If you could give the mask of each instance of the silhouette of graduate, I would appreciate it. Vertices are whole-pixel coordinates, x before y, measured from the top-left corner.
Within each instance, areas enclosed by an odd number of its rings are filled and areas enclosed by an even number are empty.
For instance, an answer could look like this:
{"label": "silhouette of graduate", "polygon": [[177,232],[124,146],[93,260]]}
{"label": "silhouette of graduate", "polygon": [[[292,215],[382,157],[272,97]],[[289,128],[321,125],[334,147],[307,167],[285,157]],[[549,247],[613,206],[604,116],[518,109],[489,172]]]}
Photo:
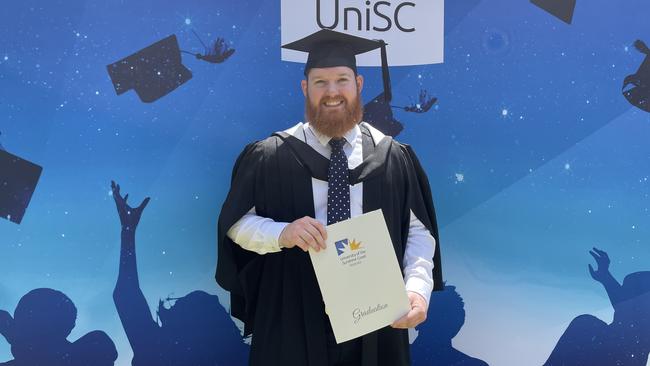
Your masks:
{"label": "silhouette of graduate", "polygon": [[444,290],[432,293],[431,300],[432,306],[425,323],[418,328],[418,336],[412,346],[413,366],[431,366],[435,365],[454,366],[487,366],[488,364],[480,359],[474,358],[454,348],[451,340],[458,334],[465,322],[465,312],[463,299],[457,291],[455,286],[445,284]]}
{"label": "silhouette of graduate", "polygon": [[242,365],[246,364],[248,348],[243,342],[238,329],[219,302],[218,297],[201,291],[194,291],[183,297],[176,299],[168,299],[176,303],[167,309],[163,300],[158,302],[158,316],[160,323],[153,319],[147,302],[140,288],[136,260],[135,235],[142,213],[151,199],[146,197],[136,208],[127,204],[128,194],[122,197],[120,193],[120,186],[111,181],[111,186],[121,225],[121,247],[118,279],[113,294],[114,303],[133,352],[132,366],[187,366]]}
{"label": "silhouette of graduate", "polygon": [[0,364],[6,366],[112,366],[117,358],[117,353],[114,343],[103,331],[93,331],[83,336],[74,342],[66,340],[75,326],[77,310],[74,304],[66,295],[59,291],[47,288],[40,288],[31,291],[22,297],[17,304],[13,317],[6,311],[0,311],[0,332],[11,346],[11,352],[15,359]]}
{"label": "silhouette of graduate", "polygon": [[610,365],[633,366],[646,366],[650,349],[650,271],[643,271],[629,274],[625,277],[622,285],[615,279],[609,271],[610,259],[605,251],[594,248],[590,253],[597,263],[595,271],[591,265],[587,267],[592,278],[603,285],[614,309],[614,316],[611,324],[607,324],[594,316],[586,314],[576,317],[569,325],[560,339],[546,362],[544,366],[560,366],[564,365],[579,366]]}

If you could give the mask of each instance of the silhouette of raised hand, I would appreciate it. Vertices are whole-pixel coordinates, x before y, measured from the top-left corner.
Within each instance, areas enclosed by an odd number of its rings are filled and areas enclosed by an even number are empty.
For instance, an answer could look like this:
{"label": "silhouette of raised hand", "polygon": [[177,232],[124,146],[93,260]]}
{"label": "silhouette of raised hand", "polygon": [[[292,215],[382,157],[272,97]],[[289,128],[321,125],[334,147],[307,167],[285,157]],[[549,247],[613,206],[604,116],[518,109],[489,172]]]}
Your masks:
{"label": "silhouette of raised hand", "polygon": [[594,247],[590,252],[591,256],[595,259],[598,269],[594,270],[591,264],[588,265],[590,273],[593,279],[597,281],[602,283],[610,276],[609,269],[610,260],[606,252],[598,249]]}
{"label": "silhouette of raised hand", "polygon": [[0,310],[0,335],[4,336],[10,344],[13,339],[12,338],[12,333],[11,329],[13,324],[13,318],[8,312],[4,310]]}
{"label": "silhouette of raised hand", "polygon": [[142,212],[147,205],[150,199],[150,197],[145,198],[138,207],[134,208],[130,207],[127,203],[128,195],[127,193],[123,198],[120,194],[120,186],[113,181],[111,181],[111,186],[113,195],[120,219],[121,225],[123,230],[131,231],[135,230],[140,220]]}
{"label": "silhouette of raised hand", "polygon": [[425,113],[437,102],[437,98],[433,97],[429,97],[427,92],[425,89],[421,89],[419,96],[419,102],[405,107],[403,109],[407,112],[421,113]]}
{"label": "silhouette of raised hand", "polygon": [[228,47],[225,42],[224,38],[217,38],[213,43],[211,49],[206,49],[206,54],[204,55],[197,54],[196,57],[207,62],[216,64],[224,62],[227,59],[236,51]]}

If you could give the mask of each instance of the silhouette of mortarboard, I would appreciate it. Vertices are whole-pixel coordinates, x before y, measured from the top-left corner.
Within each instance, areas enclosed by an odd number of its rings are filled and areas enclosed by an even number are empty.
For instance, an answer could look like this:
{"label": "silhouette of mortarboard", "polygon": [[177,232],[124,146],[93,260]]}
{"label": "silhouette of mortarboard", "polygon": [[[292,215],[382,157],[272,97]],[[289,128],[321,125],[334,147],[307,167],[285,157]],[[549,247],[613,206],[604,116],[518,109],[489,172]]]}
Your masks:
{"label": "silhouette of mortarboard", "polygon": [[650,112],[650,49],[642,40],[635,40],[634,47],[646,56],[635,74],[629,75],[624,79],[623,88],[623,94],[629,103],[647,112]]}
{"label": "silhouette of mortarboard", "polygon": [[383,133],[390,136],[395,137],[403,130],[403,126],[401,122],[397,121],[394,117],[391,105],[383,99],[383,94],[380,94],[364,106],[364,113],[363,120],[369,122],[376,128]]}
{"label": "silhouette of mortarboard", "polygon": [[169,93],[192,78],[192,73],[182,64],[181,53],[176,36],[171,35],[125,58],[107,66],[110,77],[117,94],[120,95],[133,88],[141,100],[147,103],[153,102]]}
{"label": "silhouette of mortarboard", "polygon": [[576,3],[576,0],[531,0],[531,2],[539,7],[563,21],[567,23],[567,24],[571,24],[573,16]]}
{"label": "silhouette of mortarboard", "polygon": [[426,90],[422,89],[419,95],[419,103],[415,103],[407,106],[398,106],[392,105],[384,100],[383,94],[379,95],[365,105],[363,111],[364,111],[363,120],[369,122],[375,127],[383,133],[392,137],[396,137],[404,128],[401,122],[394,118],[392,109],[394,108],[402,110],[409,113],[416,113],[420,114],[425,113],[437,102],[437,98],[428,96]]}
{"label": "silhouette of mortarboard", "polygon": [[20,224],[27,208],[42,171],[42,167],[21,158],[5,151],[0,150],[0,217],[7,219],[15,223]]}
{"label": "silhouette of mortarboard", "polygon": [[386,44],[383,40],[372,40],[326,29],[322,29],[299,40],[281,46],[284,48],[308,53],[308,59],[304,71],[305,77],[311,68],[323,68],[341,66],[347,66],[357,73],[356,60],[356,55],[360,54],[380,48],[381,50],[382,73],[384,88],[384,97],[386,102],[390,102],[392,98],[389,73],[387,61]]}

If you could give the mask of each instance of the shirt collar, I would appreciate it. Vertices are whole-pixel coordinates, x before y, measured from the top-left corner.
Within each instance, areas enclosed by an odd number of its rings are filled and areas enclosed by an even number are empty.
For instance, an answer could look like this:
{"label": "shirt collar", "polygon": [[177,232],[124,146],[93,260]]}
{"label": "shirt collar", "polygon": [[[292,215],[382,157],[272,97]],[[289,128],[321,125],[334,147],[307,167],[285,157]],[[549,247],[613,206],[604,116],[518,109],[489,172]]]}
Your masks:
{"label": "shirt collar", "polygon": [[[357,123],[353,128],[346,132],[343,136],[346,140],[346,144],[353,147],[360,132],[360,128]],[[328,144],[331,139],[332,138],[319,132],[308,123],[306,123],[307,129],[316,137],[320,144],[324,146],[328,146]]]}

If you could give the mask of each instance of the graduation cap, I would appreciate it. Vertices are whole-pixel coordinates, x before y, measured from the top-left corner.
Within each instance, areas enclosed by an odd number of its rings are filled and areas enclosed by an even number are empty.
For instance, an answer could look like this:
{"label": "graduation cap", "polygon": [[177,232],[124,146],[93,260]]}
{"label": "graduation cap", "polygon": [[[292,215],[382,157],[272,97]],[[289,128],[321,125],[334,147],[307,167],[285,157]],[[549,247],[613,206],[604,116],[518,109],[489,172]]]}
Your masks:
{"label": "graduation cap", "polygon": [[107,66],[107,69],[116,92],[118,96],[133,88],[143,102],[150,103],[169,93],[192,78],[192,73],[182,64],[181,53],[177,39],[175,35],[171,35],[127,57]]}
{"label": "graduation cap", "polygon": [[36,186],[42,171],[42,167],[3,150],[0,150],[0,217],[7,219],[18,224],[21,222]]}
{"label": "graduation cap", "polygon": [[563,21],[567,23],[567,24],[571,24],[573,15],[576,3],[576,0],[531,0],[531,4],[532,3]]}
{"label": "graduation cap", "polygon": [[635,48],[640,52],[646,55],[642,63],[635,74],[629,75],[624,79],[622,90],[625,97],[629,103],[647,112],[650,112],[650,49],[642,40],[636,40],[634,44]]}
{"label": "graduation cap", "polygon": [[308,59],[304,71],[305,77],[311,68],[323,68],[341,66],[347,66],[357,73],[356,60],[356,55],[380,48],[381,52],[382,72],[384,88],[383,96],[386,102],[390,102],[392,98],[389,71],[387,62],[386,43],[382,40],[372,40],[326,29],[322,29],[299,40],[283,45],[282,48],[305,52],[308,52]]}

